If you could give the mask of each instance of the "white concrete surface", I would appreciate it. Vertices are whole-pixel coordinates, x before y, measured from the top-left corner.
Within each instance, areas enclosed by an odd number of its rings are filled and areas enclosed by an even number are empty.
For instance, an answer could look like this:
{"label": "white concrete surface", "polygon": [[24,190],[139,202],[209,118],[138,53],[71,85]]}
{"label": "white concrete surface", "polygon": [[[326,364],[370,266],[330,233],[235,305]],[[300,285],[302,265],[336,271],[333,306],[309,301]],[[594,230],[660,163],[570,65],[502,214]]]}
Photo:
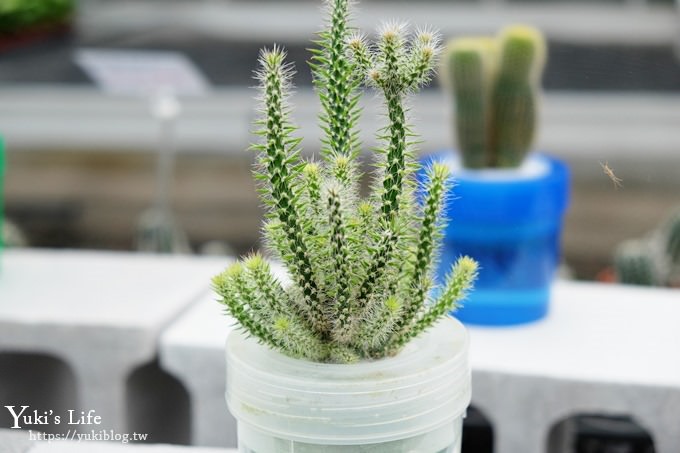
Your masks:
{"label": "white concrete surface", "polygon": [[[581,413],[598,413],[631,416],[652,434],[657,453],[678,453],[680,413],[680,330],[676,327],[680,314],[680,291],[560,281],[556,284],[549,316],[538,323],[506,328],[470,328],[473,375],[473,402],[491,421],[494,428],[494,444],[498,453],[545,453],[550,429],[564,418]],[[194,443],[205,445],[234,445],[232,419],[218,409],[223,406],[224,380],[223,345],[231,324],[221,316],[213,297],[207,296],[163,334],[160,350],[161,365],[174,374],[190,389],[196,425]],[[229,439],[221,438],[208,433],[229,432]]]}
{"label": "white concrete surface", "polygon": [[125,430],[125,384],[130,373],[137,367],[155,359],[160,331],[209,290],[210,278],[228,264],[226,259],[97,252],[7,249],[3,252],[0,276],[0,352],[19,352],[48,354],[64,361],[75,374],[79,405],[82,410],[94,410],[102,418],[100,428]]}

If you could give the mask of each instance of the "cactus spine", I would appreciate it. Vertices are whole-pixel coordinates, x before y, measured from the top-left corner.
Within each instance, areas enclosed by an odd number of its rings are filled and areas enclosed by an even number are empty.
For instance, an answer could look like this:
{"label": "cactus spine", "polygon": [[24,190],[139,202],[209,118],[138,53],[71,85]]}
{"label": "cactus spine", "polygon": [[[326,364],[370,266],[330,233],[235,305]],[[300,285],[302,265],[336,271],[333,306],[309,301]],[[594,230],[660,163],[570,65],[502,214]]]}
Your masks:
{"label": "cactus spine", "polygon": [[455,101],[457,135],[464,166],[470,168],[497,167],[518,167],[530,148],[535,134],[537,114],[537,97],[546,54],[544,39],[538,30],[525,26],[513,26],[504,29],[496,39],[485,37],[454,39],[448,47],[447,70]]}
{"label": "cactus spine", "polygon": [[[265,259],[257,254],[235,264],[213,279],[213,285],[227,311],[248,334],[288,355],[323,362],[349,362],[365,358],[379,358],[394,353],[452,309],[469,290],[476,276],[477,264],[465,256],[454,265],[438,301],[428,299],[442,226],[442,206],[449,180],[448,167],[436,164],[429,171],[430,178],[423,188],[427,195],[425,207],[419,208],[413,195],[417,167],[405,103],[409,95],[430,80],[439,50],[437,35],[424,29],[411,35],[404,25],[389,24],[381,30],[376,46],[369,45],[363,36],[348,34],[349,0],[328,0],[330,17],[327,30],[321,33],[310,62],[322,108],[320,120],[325,136],[322,143],[322,162],[303,162],[299,157],[300,139],[293,136],[295,130],[286,101],[290,86],[291,71],[284,61],[285,54],[278,46],[260,53],[261,119],[256,122],[260,141],[252,147],[260,154],[255,176],[261,183],[261,194],[269,209],[264,231],[271,253],[286,264],[293,281],[286,287],[274,278]],[[372,193],[365,201],[359,198],[357,122],[359,113],[358,102],[362,83],[378,90],[385,102],[387,125],[380,133],[381,144],[378,150],[382,157]]]}

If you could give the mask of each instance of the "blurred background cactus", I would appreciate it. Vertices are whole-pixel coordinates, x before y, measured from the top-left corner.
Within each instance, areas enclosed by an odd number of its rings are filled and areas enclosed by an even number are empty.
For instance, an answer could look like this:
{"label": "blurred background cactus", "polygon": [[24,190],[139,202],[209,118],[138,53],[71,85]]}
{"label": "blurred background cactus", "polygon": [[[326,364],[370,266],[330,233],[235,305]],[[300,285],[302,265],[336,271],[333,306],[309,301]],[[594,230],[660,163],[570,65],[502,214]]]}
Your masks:
{"label": "blurred background cactus", "polygon": [[659,286],[680,287],[680,208],[656,229],[644,238],[628,240],[617,246],[614,255],[614,273],[617,281],[622,283],[649,286]]}
{"label": "blurred background cactus", "polygon": [[454,95],[456,131],[463,164],[466,168],[507,167],[518,167],[531,147],[536,128],[538,99],[541,77],[545,63],[546,49],[545,41],[540,31],[529,26],[515,25],[502,30],[498,37],[463,37],[452,40],[448,46],[445,61],[446,84],[450,87]]}
{"label": "blurred background cactus", "polygon": [[680,208],[667,221],[664,227],[665,245],[665,251],[671,263],[672,263],[676,266],[680,266]]}
{"label": "blurred background cactus", "polygon": [[622,283],[647,286],[656,286],[660,284],[659,273],[660,264],[658,254],[654,253],[648,241],[635,239],[625,241],[617,246],[614,256],[614,264],[617,280]]}

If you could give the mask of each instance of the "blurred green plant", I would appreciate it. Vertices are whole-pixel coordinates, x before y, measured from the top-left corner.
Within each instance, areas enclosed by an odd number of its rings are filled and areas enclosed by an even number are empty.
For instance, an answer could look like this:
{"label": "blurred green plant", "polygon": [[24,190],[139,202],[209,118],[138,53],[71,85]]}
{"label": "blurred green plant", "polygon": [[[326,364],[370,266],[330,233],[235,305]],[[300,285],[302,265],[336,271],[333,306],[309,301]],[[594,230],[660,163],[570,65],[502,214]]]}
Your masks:
{"label": "blurred green plant", "polygon": [[10,35],[35,26],[49,25],[66,21],[75,13],[75,0],[0,0],[0,35]]}
{"label": "blurred green plant", "polygon": [[503,167],[515,167],[520,166],[531,145],[535,134],[537,118],[537,101],[542,73],[545,62],[546,47],[544,38],[537,29],[520,24],[503,29],[497,38],[485,37],[463,37],[452,40],[447,47],[445,62],[446,84],[452,89],[455,103],[455,124],[463,165],[468,168]]}
{"label": "blurred green plant", "polygon": [[661,286],[680,287],[680,208],[671,215],[657,228],[645,238],[628,240],[621,243],[616,249],[614,255],[614,269],[617,280],[622,283],[649,286]]}
{"label": "blurred green plant", "polygon": [[627,240],[618,245],[615,251],[614,258],[614,264],[617,280],[622,283],[646,286],[657,286],[660,284],[659,271],[660,263],[657,258],[657,254],[653,253],[648,242],[643,240]]}
{"label": "blurred green plant", "polygon": [[[453,309],[470,288],[476,276],[477,263],[463,256],[454,264],[438,300],[431,300],[432,274],[443,226],[441,218],[443,203],[449,181],[448,167],[439,163],[429,167],[422,208],[415,202],[415,172],[419,168],[414,155],[415,136],[407,120],[406,98],[431,78],[439,49],[437,34],[423,29],[411,35],[403,24],[386,24],[373,45],[364,37],[348,28],[349,0],[327,1],[329,12],[328,29],[321,32],[310,64],[321,103],[320,125],[323,131],[322,162],[300,160],[300,138],[296,137],[287,100],[290,91],[292,70],[279,46],[260,52],[258,77],[261,95],[261,117],[256,123],[259,142],[254,147],[260,159],[254,176],[261,182],[261,195],[269,209],[264,232],[272,254],[287,266],[292,282],[285,286],[272,275],[268,262],[257,253],[233,265],[212,280],[214,287],[227,311],[245,331],[262,342],[289,355],[314,361],[343,363],[391,355]],[[359,195],[358,142],[359,95],[364,84],[380,92],[386,109],[387,126],[379,132],[379,161],[371,194],[364,200]]]}

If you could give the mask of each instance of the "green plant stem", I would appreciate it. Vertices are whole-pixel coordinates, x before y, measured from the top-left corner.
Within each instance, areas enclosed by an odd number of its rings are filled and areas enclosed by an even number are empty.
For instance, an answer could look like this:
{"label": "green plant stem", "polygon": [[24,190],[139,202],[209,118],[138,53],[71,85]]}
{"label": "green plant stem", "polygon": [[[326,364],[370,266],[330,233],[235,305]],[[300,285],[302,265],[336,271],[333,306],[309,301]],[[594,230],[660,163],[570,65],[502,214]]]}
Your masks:
{"label": "green plant stem", "polygon": [[401,94],[395,90],[387,89],[385,95],[389,118],[388,135],[389,140],[386,159],[386,170],[383,182],[382,205],[381,211],[383,215],[383,219],[386,223],[390,223],[399,210],[399,203],[402,192],[403,184],[403,178],[405,170],[406,139],[405,116],[403,105],[403,100]]}
{"label": "green plant stem", "polygon": [[331,245],[333,253],[334,267],[337,289],[334,299],[335,303],[334,312],[335,326],[333,326],[333,331],[334,337],[340,339],[345,338],[350,321],[351,310],[350,297],[350,285],[348,249],[346,240],[345,225],[341,211],[340,198],[337,192],[333,189],[329,189],[328,196],[329,223],[331,227]]}
{"label": "green plant stem", "polygon": [[241,263],[235,263],[223,273],[213,279],[213,287],[217,293],[221,296],[221,303],[226,306],[227,310],[239,323],[246,331],[260,340],[275,346],[281,346],[281,344],[272,334],[265,324],[257,317],[253,308],[257,306],[257,296],[254,291],[249,285],[245,277],[245,269]]}
{"label": "green plant stem", "polygon": [[338,156],[345,156],[351,159],[355,158],[359,152],[357,139],[353,132],[358,116],[357,104],[358,100],[357,89],[358,81],[354,80],[354,70],[346,55],[347,42],[349,34],[347,19],[349,14],[347,0],[334,0],[328,3],[331,7],[330,30],[321,34],[321,49],[313,50],[313,56],[310,64],[314,77],[314,83],[321,100],[322,108],[324,113],[321,117],[322,127],[326,134],[322,151],[326,158],[331,160]]}
{"label": "green plant stem", "polygon": [[[386,268],[397,240],[397,235],[390,230],[386,230],[380,240],[370,260],[370,264],[366,272],[366,276],[360,285],[357,297],[357,309],[365,312],[369,299],[381,278]],[[359,318],[364,318],[363,314]]]}
{"label": "green plant stem", "polygon": [[289,162],[287,148],[287,134],[292,128],[284,123],[284,109],[283,100],[285,95],[283,86],[287,78],[283,64],[283,53],[275,49],[263,55],[262,60],[264,67],[264,99],[267,120],[266,125],[264,150],[267,156],[266,164],[275,212],[284,229],[290,251],[294,257],[292,261],[298,282],[302,290],[306,308],[308,307],[310,320],[315,329],[322,334],[326,334],[329,329],[328,322],[319,301],[318,290],[302,228],[298,221],[299,217],[297,210],[288,167]]}
{"label": "green plant stem", "polygon": [[426,309],[423,314],[410,328],[398,335],[393,337],[392,342],[388,345],[388,349],[393,351],[398,350],[402,347],[409,341],[423,332],[432,325],[439,319],[447,313],[455,309],[459,300],[463,299],[471,288],[473,283],[477,276],[477,263],[469,257],[461,257],[453,266],[451,271],[447,277],[446,284],[441,295],[437,301]]}
{"label": "green plant stem", "polygon": [[432,269],[433,259],[435,252],[434,248],[441,233],[442,225],[438,224],[443,206],[444,198],[449,172],[445,164],[435,163],[428,172],[427,196],[424,203],[421,225],[412,274],[409,287],[412,288],[412,298],[405,304],[401,319],[397,323],[399,329],[406,329],[424,304],[426,296],[430,289],[431,283],[430,274]]}

